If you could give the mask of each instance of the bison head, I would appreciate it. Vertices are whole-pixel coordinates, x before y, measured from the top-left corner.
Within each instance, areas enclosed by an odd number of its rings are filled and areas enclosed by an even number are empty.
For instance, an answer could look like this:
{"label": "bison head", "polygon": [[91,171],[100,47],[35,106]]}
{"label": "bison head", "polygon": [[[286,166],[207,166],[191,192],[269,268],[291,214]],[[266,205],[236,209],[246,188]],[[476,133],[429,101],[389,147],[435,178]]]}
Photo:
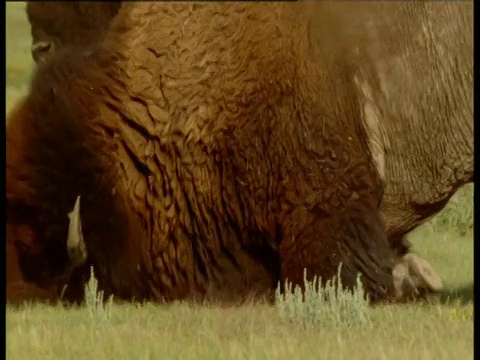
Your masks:
{"label": "bison head", "polygon": [[33,58],[36,63],[49,61],[57,53],[60,48],[76,46],[86,47],[90,44],[96,43],[101,40],[111,21],[116,15],[121,5],[119,2],[45,2],[29,1],[26,8],[28,19],[31,26],[32,43],[31,52]]}

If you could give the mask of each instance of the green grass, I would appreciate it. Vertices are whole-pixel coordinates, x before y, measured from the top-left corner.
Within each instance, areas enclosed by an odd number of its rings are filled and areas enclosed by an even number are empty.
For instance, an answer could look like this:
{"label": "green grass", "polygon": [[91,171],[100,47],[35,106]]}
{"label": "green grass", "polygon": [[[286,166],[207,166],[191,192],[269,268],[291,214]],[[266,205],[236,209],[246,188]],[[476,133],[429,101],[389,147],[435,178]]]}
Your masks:
{"label": "green grass", "polygon": [[[431,298],[429,302],[364,308],[361,301],[352,299],[345,315],[353,317],[363,314],[368,320],[350,324],[343,318],[332,319],[337,309],[330,304],[320,304],[314,299],[305,305],[297,304],[294,297],[277,306],[255,305],[231,308],[199,306],[177,303],[168,306],[100,305],[93,300],[88,307],[69,309],[39,305],[26,305],[20,308],[7,307],[6,338],[8,359],[278,359],[473,359],[473,184],[460,189],[443,212],[410,235],[415,250],[428,260],[444,279],[445,291]],[[6,93],[7,111],[25,94],[33,65],[30,56],[30,31],[25,16],[23,3],[7,3],[7,84]],[[91,301],[96,297],[95,289],[91,288]]]}
{"label": "green grass", "polygon": [[7,113],[18,100],[27,92],[29,81],[34,64],[30,54],[31,39],[30,30],[25,12],[25,3],[21,2],[6,2],[6,81],[7,85],[6,90],[6,107]]}
{"label": "green grass", "polygon": [[7,317],[7,359],[86,359],[90,358],[101,359],[407,359],[473,359],[473,320],[452,319],[449,308],[439,306],[419,306],[385,307],[371,310],[373,325],[368,327],[348,327],[332,328],[320,325],[308,326],[281,322],[274,308],[263,306],[246,307],[228,309],[186,306],[181,304],[174,304],[167,307],[146,306],[139,308],[128,306],[113,306],[111,318],[108,324],[92,322],[84,310],[68,310],[40,306],[15,312],[9,310]]}

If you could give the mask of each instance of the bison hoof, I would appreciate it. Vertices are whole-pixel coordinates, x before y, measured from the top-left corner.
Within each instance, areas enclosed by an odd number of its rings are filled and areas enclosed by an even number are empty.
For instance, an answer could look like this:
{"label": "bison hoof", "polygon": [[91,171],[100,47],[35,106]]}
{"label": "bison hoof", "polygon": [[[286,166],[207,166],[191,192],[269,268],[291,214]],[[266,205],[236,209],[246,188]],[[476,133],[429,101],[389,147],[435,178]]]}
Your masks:
{"label": "bison hoof", "polygon": [[394,268],[392,273],[394,280],[394,286],[397,298],[400,299],[410,295],[415,295],[421,292],[437,292],[443,289],[443,284],[439,275],[427,261],[412,253],[405,255]]}

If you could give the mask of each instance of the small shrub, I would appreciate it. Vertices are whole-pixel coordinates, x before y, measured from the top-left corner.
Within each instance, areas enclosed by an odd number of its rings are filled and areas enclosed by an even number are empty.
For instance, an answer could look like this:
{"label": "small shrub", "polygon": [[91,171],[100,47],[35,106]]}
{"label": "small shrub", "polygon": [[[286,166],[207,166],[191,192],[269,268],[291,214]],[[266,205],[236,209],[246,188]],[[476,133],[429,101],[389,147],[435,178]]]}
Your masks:
{"label": "small shrub", "polygon": [[454,305],[454,307],[450,310],[450,314],[449,317],[450,321],[471,321],[473,320],[474,312],[474,308],[472,307],[466,307],[461,305],[459,300]]}
{"label": "small shrub", "polygon": [[319,286],[321,279],[315,276],[311,282],[306,281],[306,269],[304,272],[305,296],[303,297],[301,289],[298,285],[292,293],[292,283],[285,282],[285,294],[280,293],[279,286],[276,291],[276,305],[280,318],[288,321],[300,323],[307,325],[320,325],[337,327],[340,326],[371,325],[371,320],[369,314],[369,303],[360,279],[360,273],[357,277],[357,284],[352,291],[343,287],[340,276],[341,264],[340,264],[337,276],[327,281],[325,287]]}
{"label": "small shrub", "polygon": [[474,195],[473,184],[468,184],[459,189],[446,205],[444,209],[429,221],[429,222],[433,229],[438,232],[449,231],[454,231],[462,235],[466,235],[473,231],[473,197]]}
{"label": "small shrub", "polygon": [[113,296],[111,296],[106,303],[104,303],[103,296],[103,291],[98,291],[98,282],[94,275],[93,267],[91,267],[91,273],[90,278],[88,282],[85,287],[85,300],[87,309],[92,320],[102,323],[109,320],[111,317],[111,312],[113,301]]}

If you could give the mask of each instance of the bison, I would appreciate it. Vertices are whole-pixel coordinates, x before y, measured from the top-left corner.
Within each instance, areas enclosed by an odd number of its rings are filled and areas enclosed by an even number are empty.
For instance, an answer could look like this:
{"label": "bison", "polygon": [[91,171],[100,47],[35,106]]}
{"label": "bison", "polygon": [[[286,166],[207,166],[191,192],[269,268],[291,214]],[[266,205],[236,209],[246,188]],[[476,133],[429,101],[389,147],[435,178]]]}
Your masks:
{"label": "bison", "polygon": [[[339,57],[341,62],[349,59],[354,70],[352,79],[356,84],[362,106],[370,145],[375,155],[378,167],[385,181],[385,192],[381,208],[386,220],[386,231],[391,242],[401,256],[409,253],[409,246],[404,237],[411,230],[441,210],[459,187],[473,180],[473,2],[435,4],[427,2],[402,3],[348,2],[317,2],[312,9],[315,16],[311,24],[313,37],[323,43],[324,49]],[[108,23],[118,13],[96,3],[90,5],[91,16],[103,19],[94,36],[93,27],[88,39],[80,39],[71,35],[85,20],[78,4],[74,2],[45,7],[36,2],[28,2],[27,9],[33,33],[44,34],[33,42],[50,41],[50,29],[60,29],[65,40],[55,46],[73,46],[102,39]],[[437,275],[427,279],[427,287],[437,289],[442,286]],[[40,22],[36,17],[43,18],[42,10],[50,15],[50,23]],[[59,11],[70,13],[68,25],[62,21]],[[429,51],[442,51],[442,56],[430,56]],[[452,75],[460,73],[464,75],[453,80]],[[425,36],[424,29],[428,29],[430,36]],[[430,97],[417,96],[428,92]],[[436,136],[424,135],[432,133],[433,128]]]}
{"label": "bison", "polygon": [[365,289],[373,301],[398,297],[408,279],[396,271],[397,255],[386,239],[381,213],[382,183],[368,146],[358,94],[347,68],[311,39],[309,8],[290,3],[127,3],[121,7],[103,43],[88,57],[81,47],[61,51],[37,71],[28,95],[11,114],[7,123],[6,195],[8,241],[15,245],[23,278],[44,288],[67,283],[78,295],[88,267],[93,264],[101,289],[117,298],[155,301],[194,298],[235,300],[253,294],[271,294],[280,280],[302,285],[305,268],[309,279],[318,274],[324,281],[334,275],[342,262],[342,283],[354,286],[357,273],[361,273]]}

